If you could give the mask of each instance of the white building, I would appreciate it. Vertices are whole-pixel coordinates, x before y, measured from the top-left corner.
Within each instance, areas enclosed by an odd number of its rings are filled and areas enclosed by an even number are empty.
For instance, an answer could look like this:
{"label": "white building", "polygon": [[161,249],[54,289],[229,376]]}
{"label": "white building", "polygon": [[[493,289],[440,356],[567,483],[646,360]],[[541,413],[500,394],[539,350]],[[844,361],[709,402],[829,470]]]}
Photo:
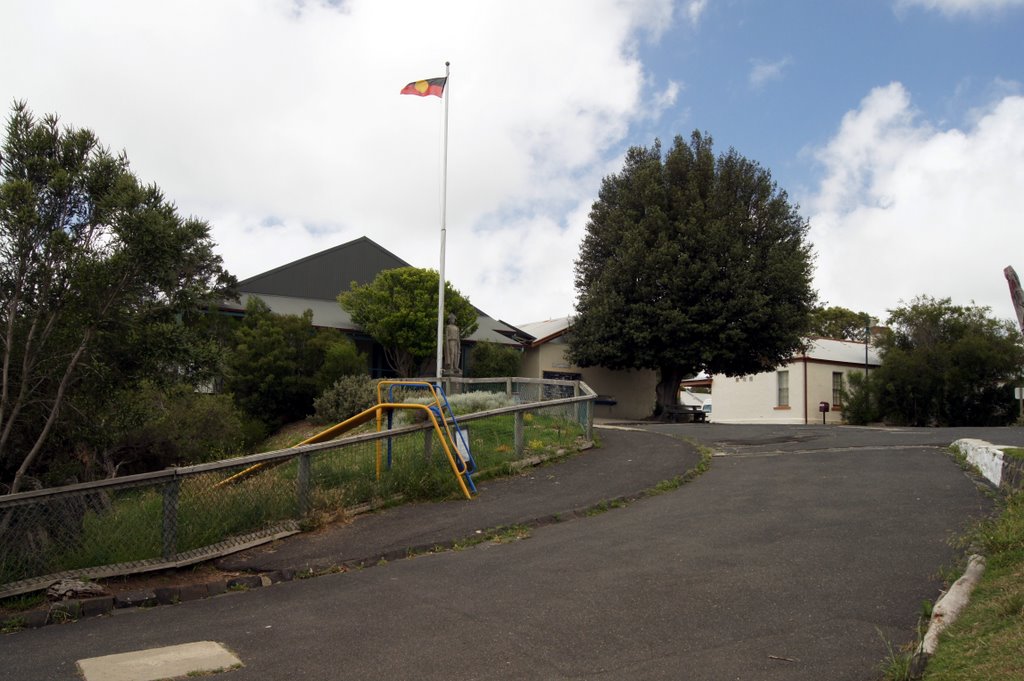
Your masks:
{"label": "white building", "polygon": [[533,336],[535,340],[528,345],[523,355],[520,374],[525,377],[576,380],[582,380],[599,394],[595,407],[595,416],[607,418],[632,419],[642,419],[651,416],[654,410],[656,399],[657,372],[650,370],[614,370],[601,367],[577,367],[567,358],[568,336],[571,332],[571,318],[562,318],[518,325],[518,329]]}
{"label": "white building", "polygon": [[[712,376],[710,380],[714,408],[710,421],[718,423],[763,423],[796,424],[821,423],[823,414],[819,409],[819,403],[828,402],[830,410],[824,414],[826,424],[842,422],[842,391],[848,384],[848,376],[852,373],[864,374],[866,363],[869,370],[881,364],[876,350],[864,343],[829,339],[808,339],[808,349],[773,371],[742,377]],[[709,379],[700,379],[694,384],[707,385]]]}

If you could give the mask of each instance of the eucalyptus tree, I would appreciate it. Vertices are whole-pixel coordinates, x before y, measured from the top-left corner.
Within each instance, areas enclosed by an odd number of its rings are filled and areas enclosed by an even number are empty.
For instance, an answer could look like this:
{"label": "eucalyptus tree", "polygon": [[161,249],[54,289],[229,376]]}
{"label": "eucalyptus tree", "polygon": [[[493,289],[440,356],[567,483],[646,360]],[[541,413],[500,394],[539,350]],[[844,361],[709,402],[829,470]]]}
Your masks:
{"label": "eucalyptus tree", "polygon": [[37,119],[25,103],[16,103],[8,120],[0,164],[0,466],[0,474],[10,493],[20,490],[27,475],[42,466],[48,440],[62,425],[61,414],[102,407],[103,399],[127,385],[158,376],[200,380],[211,371],[215,352],[192,333],[187,318],[200,314],[203,302],[230,295],[234,280],[223,268],[205,221],[181,217],[155,184],[144,184],[132,173],[125,153],[111,154],[90,130],[62,127],[54,114]]}

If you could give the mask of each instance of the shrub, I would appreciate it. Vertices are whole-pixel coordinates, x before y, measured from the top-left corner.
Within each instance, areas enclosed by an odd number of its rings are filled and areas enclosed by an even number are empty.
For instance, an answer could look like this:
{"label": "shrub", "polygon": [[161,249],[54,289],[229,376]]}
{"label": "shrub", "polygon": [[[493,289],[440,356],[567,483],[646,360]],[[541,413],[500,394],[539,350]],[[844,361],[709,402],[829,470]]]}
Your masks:
{"label": "shrub", "polygon": [[314,400],[314,413],[312,420],[318,423],[337,423],[345,420],[368,408],[376,403],[375,382],[368,377],[362,376],[343,376]]}
{"label": "shrub", "polygon": [[[471,414],[513,405],[515,401],[503,393],[480,391],[456,394],[448,396],[449,405],[456,416]],[[395,415],[398,424],[424,420],[425,416],[423,412],[406,411]],[[421,404],[433,404],[433,399],[424,391],[422,394],[407,398],[406,402]]]}
{"label": "shrub", "polygon": [[353,342],[334,329],[317,329],[312,326],[312,312],[307,310],[301,315],[275,315],[259,298],[251,298],[247,304],[245,317],[235,331],[234,346],[228,357],[225,374],[225,388],[234,395],[236,403],[247,413],[272,427],[306,417],[314,407],[314,399],[342,376],[368,373],[366,357],[358,352]]}
{"label": "shrub", "polygon": [[476,344],[470,352],[468,373],[470,377],[479,378],[517,376],[519,372],[521,357],[520,351],[515,348],[486,341],[481,341]]}
{"label": "shrub", "polygon": [[91,433],[84,433],[77,446],[77,456],[85,466],[86,477],[107,477],[161,469],[168,466],[181,466],[222,459],[245,452],[265,435],[262,426],[239,410],[230,396],[198,393],[189,385],[158,386],[151,383],[145,383],[137,389],[123,392],[115,398],[115,407],[108,412],[94,412],[95,426]]}
{"label": "shrub", "polygon": [[457,415],[470,414],[513,405],[513,399],[503,393],[478,391],[448,396],[448,401],[453,411]]}
{"label": "shrub", "polygon": [[368,376],[368,363],[367,356],[363,353],[359,352],[355,344],[350,338],[336,334],[328,334],[322,329],[318,334],[317,340],[322,339],[323,364],[314,376],[317,385],[321,392],[331,387],[338,379],[348,376]]}
{"label": "shrub", "polygon": [[843,417],[846,423],[854,425],[865,425],[880,420],[880,415],[878,411],[877,400],[880,388],[870,375],[866,380],[862,373],[852,372],[848,375],[849,388],[844,388],[843,395]]}

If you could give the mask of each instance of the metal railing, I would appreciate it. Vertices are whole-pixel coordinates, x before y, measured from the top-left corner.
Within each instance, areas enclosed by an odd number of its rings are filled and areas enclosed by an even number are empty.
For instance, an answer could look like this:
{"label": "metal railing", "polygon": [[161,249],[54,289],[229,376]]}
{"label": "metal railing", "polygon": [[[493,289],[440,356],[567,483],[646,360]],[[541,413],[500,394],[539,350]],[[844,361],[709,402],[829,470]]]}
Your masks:
{"label": "metal railing", "polygon": [[[41,589],[66,576],[94,579],[184,566],[226,555],[318,526],[356,506],[375,503],[401,493],[408,498],[437,498],[456,491],[456,483],[442,458],[432,424],[414,421],[383,432],[367,432],[326,442],[209,463],[56,488],[0,496],[0,599]],[[443,379],[450,398],[465,392],[503,393],[509,405],[457,417],[470,434],[470,444],[482,475],[507,470],[510,463],[529,457],[571,450],[592,439],[593,402],[597,395],[583,382],[534,379]],[[260,462],[278,464],[230,486],[218,483]],[[377,479],[376,464],[379,448],[387,444],[393,467]]]}

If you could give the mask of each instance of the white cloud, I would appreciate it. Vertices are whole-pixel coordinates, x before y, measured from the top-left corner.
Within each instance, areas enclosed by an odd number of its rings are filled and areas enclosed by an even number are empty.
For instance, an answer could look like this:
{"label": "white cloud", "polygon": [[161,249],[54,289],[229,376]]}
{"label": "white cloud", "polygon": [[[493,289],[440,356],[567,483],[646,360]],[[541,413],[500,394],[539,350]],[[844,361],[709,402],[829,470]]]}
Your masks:
{"label": "white cloud", "polygon": [[955,303],[989,305],[1000,318],[1014,316],[1002,271],[1006,265],[1024,266],[1024,230],[1020,229],[1024,205],[1024,97],[1006,96],[996,100],[966,128],[936,128],[913,110],[909,93],[899,82],[875,89],[844,117],[836,135],[817,154],[826,171],[816,194],[805,204],[811,210],[811,236],[819,255],[816,280],[822,297],[830,303],[879,314],[920,294],[954,298]]}
{"label": "white cloud", "polygon": [[673,22],[674,10],[674,3],[670,0],[620,0],[623,9],[633,27],[646,30],[653,38],[657,39],[670,28]]}
{"label": "white cloud", "polygon": [[661,90],[653,93],[650,98],[647,106],[647,110],[643,112],[642,118],[647,119],[658,119],[668,110],[672,108],[676,105],[679,94],[683,88],[681,84],[673,80],[669,80],[665,87]]}
{"label": "white cloud", "polygon": [[781,79],[785,68],[790,65],[792,61],[790,57],[786,57],[775,61],[767,61],[760,59],[756,59],[752,60],[752,67],[748,77],[749,84],[756,89],[763,87],[767,82]]}
{"label": "white cloud", "polygon": [[700,19],[707,7],[708,0],[689,0],[686,4],[686,14],[692,25],[698,24]]}
{"label": "white cloud", "polygon": [[447,277],[482,309],[513,323],[571,312],[572,265],[602,170],[635,120],[674,103],[679,86],[672,82],[655,92],[636,52],[639,40],[658,38],[673,22],[671,0],[587,0],[504,3],[349,0],[343,4],[281,0],[183,0],[173,3],[134,0],[56,1],[5,6],[5,23],[20,27],[0,41],[0,63],[19,65],[5,72],[4,91],[9,99],[25,99],[37,114],[57,112],[67,124],[92,128],[111,148],[126,150],[140,178],[157,183],[184,213],[208,219],[230,271],[242,278],[365,234],[416,266],[437,267],[443,101],[397,95],[408,81],[443,75],[445,60],[451,60]]}
{"label": "white cloud", "polygon": [[895,5],[898,10],[910,7],[919,7],[929,10],[939,11],[947,15],[972,14],[976,15],[1011,8],[1024,6],[1024,0],[897,0]]}

